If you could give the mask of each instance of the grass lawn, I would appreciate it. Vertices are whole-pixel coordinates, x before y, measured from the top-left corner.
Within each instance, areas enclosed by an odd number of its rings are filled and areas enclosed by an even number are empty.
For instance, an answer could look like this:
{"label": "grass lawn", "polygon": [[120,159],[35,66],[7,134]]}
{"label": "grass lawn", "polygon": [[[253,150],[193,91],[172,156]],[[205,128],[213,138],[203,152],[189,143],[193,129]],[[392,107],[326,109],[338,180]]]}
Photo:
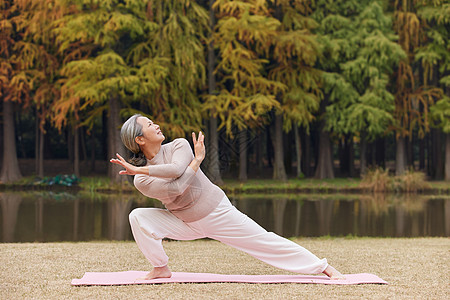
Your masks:
{"label": "grass lawn", "polygon": [[[389,285],[370,285],[336,286],[309,284],[251,284],[229,283],[142,285],[126,286],[108,286],[72,287],[69,282],[74,278],[81,278],[84,272],[105,271],[148,270],[149,266],[134,242],[89,242],[67,243],[24,243],[0,244],[0,299],[322,299],[326,298],[339,299],[447,299],[450,293],[448,269],[450,265],[450,240],[446,238],[317,238],[311,239],[293,239],[320,257],[327,257],[330,263],[344,273],[374,273],[390,283]],[[232,248],[215,241],[207,240],[185,242],[165,241],[164,246],[169,257],[172,271],[187,272],[201,272],[231,274],[290,274],[285,271],[276,269]]]}

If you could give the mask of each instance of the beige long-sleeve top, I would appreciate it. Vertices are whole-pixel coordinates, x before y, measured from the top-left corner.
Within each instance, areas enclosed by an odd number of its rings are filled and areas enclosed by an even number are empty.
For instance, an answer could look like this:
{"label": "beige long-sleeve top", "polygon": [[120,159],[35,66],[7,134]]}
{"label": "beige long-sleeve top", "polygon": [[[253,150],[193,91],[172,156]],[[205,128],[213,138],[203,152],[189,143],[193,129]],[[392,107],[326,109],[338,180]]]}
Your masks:
{"label": "beige long-sleeve top", "polygon": [[180,138],[166,144],[162,145],[160,150],[155,157],[148,161],[149,175],[136,175],[134,179],[134,185],[143,195],[160,200],[165,206],[170,211],[180,219],[186,222],[191,222],[199,220],[207,215],[216,208],[225,195],[223,191],[206,177],[200,168],[195,172],[189,165],[194,157],[192,150],[187,140]]}

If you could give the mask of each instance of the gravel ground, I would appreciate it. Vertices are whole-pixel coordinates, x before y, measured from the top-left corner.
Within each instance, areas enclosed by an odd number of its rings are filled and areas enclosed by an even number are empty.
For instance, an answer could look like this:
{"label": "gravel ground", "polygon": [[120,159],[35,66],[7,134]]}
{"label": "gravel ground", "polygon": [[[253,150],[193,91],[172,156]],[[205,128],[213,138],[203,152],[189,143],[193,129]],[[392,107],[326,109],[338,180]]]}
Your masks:
{"label": "gravel ground", "polygon": [[[448,269],[450,265],[450,239],[446,238],[317,238],[311,239],[301,238],[293,240],[310,250],[321,258],[327,256],[329,263],[344,273],[373,273],[388,281],[390,285],[375,285],[371,284],[347,286],[308,284],[251,284],[229,283],[186,284],[72,287],[70,283],[73,278],[81,278],[85,272],[95,272],[137,270],[149,270],[149,265],[134,242],[90,242],[68,243],[23,243],[0,244],[0,299],[320,299],[324,298],[343,299],[450,299],[450,283]],[[276,269],[232,248],[215,241],[206,240],[184,242],[164,241],[164,246],[169,257],[172,271],[187,272],[200,272],[230,274],[293,274],[285,271]]]}

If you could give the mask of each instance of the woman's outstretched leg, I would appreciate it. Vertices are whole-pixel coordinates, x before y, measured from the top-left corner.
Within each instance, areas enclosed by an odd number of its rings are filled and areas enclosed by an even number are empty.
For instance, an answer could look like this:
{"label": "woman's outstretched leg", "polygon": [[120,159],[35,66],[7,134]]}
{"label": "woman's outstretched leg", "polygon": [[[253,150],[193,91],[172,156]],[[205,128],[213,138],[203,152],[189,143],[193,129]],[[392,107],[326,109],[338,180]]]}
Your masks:
{"label": "woman's outstretched leg", "polygon": [[[258,259],[278,268],[287,270],[293,272],[305,274],[319,274],[325,271],[329,266],[326,259],[320,259],[308,250],[299,245],[272,232],[268,232],[263,228],[247,216],[239,211],[229,203],[228,199],[225,199],[220,203],[218,208],[205,218],[197,222],[194,227],[198,226],[204,230],[207,236],[222,242],[235,248],[245,252]],[[328,269],[330,276],[337,276],[337,271],[333,273]]]}

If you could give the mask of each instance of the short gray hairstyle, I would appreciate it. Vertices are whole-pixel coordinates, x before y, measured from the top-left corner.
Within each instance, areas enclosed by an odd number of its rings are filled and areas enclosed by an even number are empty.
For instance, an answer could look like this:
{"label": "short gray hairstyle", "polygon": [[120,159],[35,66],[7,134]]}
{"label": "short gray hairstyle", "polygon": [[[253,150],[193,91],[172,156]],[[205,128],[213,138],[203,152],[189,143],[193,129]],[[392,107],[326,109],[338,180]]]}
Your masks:
{"label": "short gray hairstyle", "polygon": [[122,142],[128,150],[129,149],[133,154],[133,157],[128,161],[132,164],[136,166],[142,166],[146,165],[147,161],[145,157],[138,144],[136,143],[135,138],[143,135],[142,130],[142,126],[137,121],[138,118],[143,116],[139,114],[135,114],[128,119],[122,126],[120,134]]}

